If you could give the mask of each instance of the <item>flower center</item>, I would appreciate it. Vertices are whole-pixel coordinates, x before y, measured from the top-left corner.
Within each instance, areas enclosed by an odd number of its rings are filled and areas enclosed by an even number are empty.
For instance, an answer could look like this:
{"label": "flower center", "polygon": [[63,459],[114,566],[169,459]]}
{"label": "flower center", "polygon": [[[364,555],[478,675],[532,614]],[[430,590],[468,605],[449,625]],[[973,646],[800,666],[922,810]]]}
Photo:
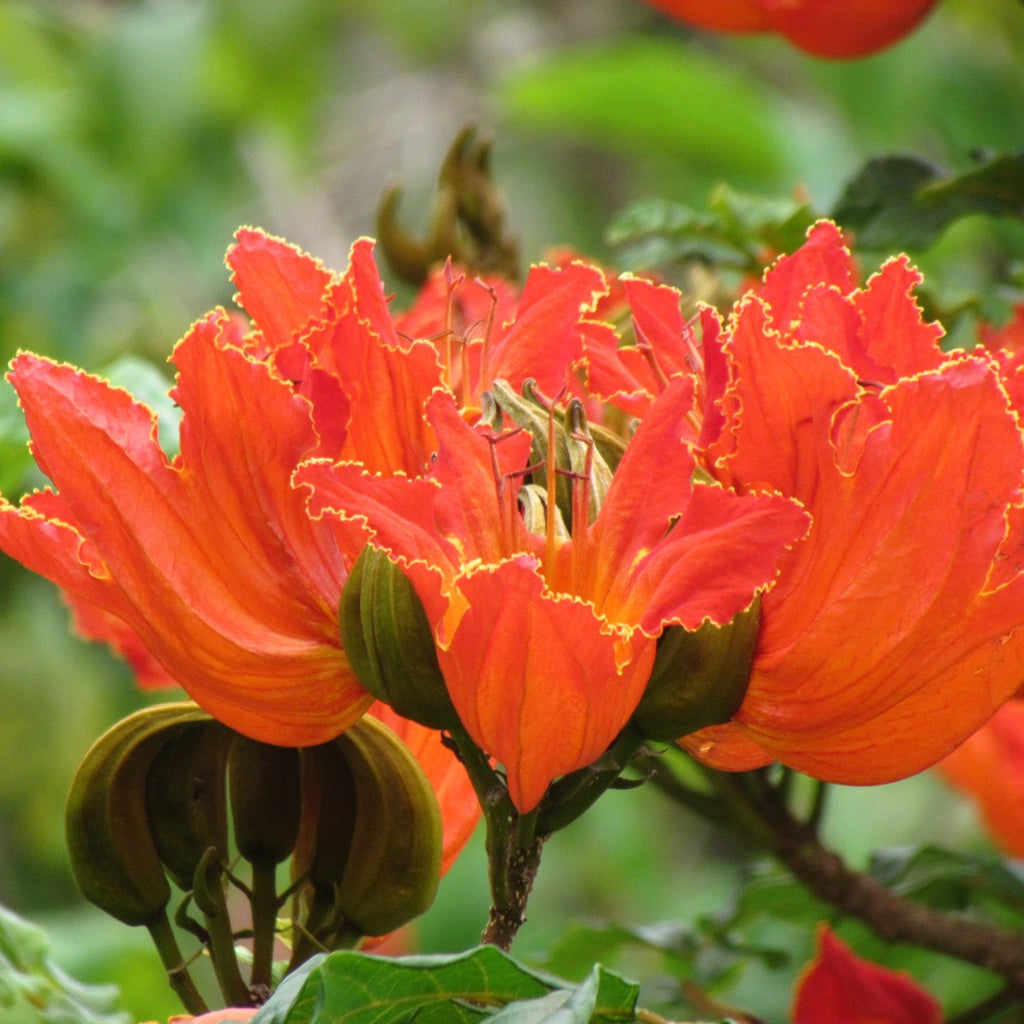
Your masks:
{"label": "flower center", "polygon": [[[500,380],[485,398],[485,418],[496,431],[491,440],[492,471],[500,510],[503,551],[508,556],[528,549],[540,558],[542,574],[551,588],[580,594],[587,576],[589,555],[588,528],[610,483],[611,471],[595,442],[584,416],[582,403],[574,399],[562,408],[558,403],[564,393],[551,400],[542,395],[530,381],[524,387],[524,396],[518,396]],[[503,467],[498,445],[527,431],[532,439],[527,465],[511,469]],[[560,553],[567,542],[571,545],[568,567]],[[543,539],[543,543],[531,543],[529,535]],[[507,428],[508,419],[516,425]]]}

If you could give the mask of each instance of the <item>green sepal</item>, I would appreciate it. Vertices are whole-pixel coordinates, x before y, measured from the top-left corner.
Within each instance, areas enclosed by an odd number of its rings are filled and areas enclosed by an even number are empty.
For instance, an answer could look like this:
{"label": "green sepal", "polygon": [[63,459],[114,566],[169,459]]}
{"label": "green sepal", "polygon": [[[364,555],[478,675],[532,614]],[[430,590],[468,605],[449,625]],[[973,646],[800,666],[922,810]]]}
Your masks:
{"label": "green sepal", "polygon": [[71,868],[84,898],[127,925],[147,925],[164,912],[172,893],[150,830],[146,804],[146,782],[157,753],[178,732],[211,717],[194,704],[185,702],[152,706],[136,712],[111,727],[88,750],[72,780],[65,813],[65,834]]}
{"label": "green sepal", "polygon": [[722,626],[707,623],[692,632],[677,626],[669,626],[659,639],[654,667],[645,692],[633,716],[633,722],[647,738],[660,741],[673,741],[699,729],[729,721],[742,704],[748,686],[760,625],[760,601],[757,597],[750,607]]}
{"label": "green sepal", "polygon": [[343,647],[358,678],[368,691],[404,717],[433,729],[448,729],[458,722],[438,661],[433,632],[415,589],[400,568],[380,549],[368,544],[356,561],[343,589],[339,610],[339,625]]}

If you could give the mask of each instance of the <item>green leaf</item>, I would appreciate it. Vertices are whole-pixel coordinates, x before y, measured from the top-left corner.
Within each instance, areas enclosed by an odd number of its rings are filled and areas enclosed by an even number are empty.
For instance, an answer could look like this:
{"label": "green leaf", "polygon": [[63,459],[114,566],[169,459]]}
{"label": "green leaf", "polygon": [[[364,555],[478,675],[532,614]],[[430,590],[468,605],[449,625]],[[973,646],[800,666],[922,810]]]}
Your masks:
{"label": "green leaf", "polygon": [[509,1024],[531,1024],[542,1021],[552,1024],[609,1024],[634,1020],[637,986],[598,966],[578,989],[564,981],[524,967],[492,946],[457,955],[386,958],[345,951],[311,959],[304,970],[289,976],[253,1021],[257,1024],[401,1024],[415,1020],[419,1024],[468,1024],[487,1019]]}
{"label": "green leaf", "polygon": [[554,53],[505,80],[501,95],[515,123],[534,129],[557,132],[622,153],[667,158],[687,167],[700,167],[716,176],[751,175],[762,181],[780,168],[783,145],[774,128],[773,110],[757,82],[714,58],[665,39],[631,39]]}
{"label": "green leaf", "polygon": [[840,225],[853,231],[859,248],[890,250],[929,247],[950,224],[961,217],[976,214],[1024,219],[1024,154],[991,157],[963,175],[948,177],[934,165],[917,157],[896,155],[870,160],[846,187],[831,215]]}
{"label": "green leaf", "polygon": [[49,938],[43,930],[0,906],[0,1016],[6,1024],[126,1024],[128,1016],[118,1011],[119,993],[113,986],[88,986],[68,977],[51,960]]}
{"label": "green leaf", "polygon": [[586,980],[574,991],[558,990],[538,999],[510,1004],[491,1018],[492,1024],[589,1024],[596,1010],[600,980],[600,969],[595,967]]}
{"label": "green leaf", "polygon": [[632,205],[618,215],[609,228],[608,243],[621,249],[620,260],[626,267],[650,269],[697,260],[720,268],[734,268],[747,273],[759,273],[766,260],[779,253],[791,252],[803,242],[808,228],[815,221],[815,213],[805,201],[795,198],[778,199],[744,194],[721,184],[710,195],[706,211],[697,211],[685,205],[662,200],[645,200]]}
{"label": "green leaf", "polygon": [[1024,878],[1011,866],[994,855],[954,852],[931,846],[886,849],[873,854],[869,867],[871,876],[898,894],[941,910],[960,910],[970,907],[977,913],[987,912],[1019,920],[1024,917]]}

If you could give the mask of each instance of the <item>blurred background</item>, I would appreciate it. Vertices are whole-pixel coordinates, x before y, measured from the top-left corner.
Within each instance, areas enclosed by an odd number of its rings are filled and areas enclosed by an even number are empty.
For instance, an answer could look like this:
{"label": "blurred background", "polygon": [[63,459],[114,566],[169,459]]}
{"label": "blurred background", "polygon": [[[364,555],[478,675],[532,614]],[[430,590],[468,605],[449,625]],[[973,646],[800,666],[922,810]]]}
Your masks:
{"label": "blurred background", "polygon": [[[1022,148],[1024,8],[1010,0],[945,0],[920,32],[883,54],[850,65],[817,61],[771,38],[721,38],[690,32],[633,0],[199,0],[139,2],[0,2],[0,362],[25,347],[102,373],[136,355],[159,367],[192,321],[233,296],[222,257],[238,225],[253,224],[285,237],[340,270],[355,237],[374,233],[375,206],[386,184],[403,183],[402,220],[411,230],[423,229],[440,162],[457,132],[474,122],[494,138],[492,167],[527,264],[566,244],[614,266],[624,262],[606,233],[615,216],[637,199],[666,198],[702,210],[717,184],[771,199],[797,197],[826,212],[868,158],[895,152],[916,153],[952,174],[967,169],[979,153]],[[176,1009],[146,938],[81,905],[67,867],[62,840],[63,800],[74,766],[99,732],[144,701],[124,666],[69,636],[65,611],[51,588],[0,556],[0,902],[51,929],[57,961],[83,979],[118,981],[134,1019],[164,1018]],[[570,922],[613,920],[649,927],[709,914],[728,900],[742,856],[726,840],[642,790],[609,794],[596,811],[550,843],[518,952],[542,957],[560,943]],[[984,842],[968,810],[930,776],[883,789],[837,793],[826,834],[856,862],[877,845],[933,840],[970,846]],[[978,216],[961,220],[928,249],[911,253],[949,308],[983,290],[982,315],[1004,318],[1024,279],[1022,225]],[[445,881],[437,905],[416,929],[421,949],[454,951],[475,943],[486,916],[486,874],[478,840]],[[0,490],[11,500],[35,484],[12,391],[0,391]],[[560,969],[572,961],[563,941]]]}

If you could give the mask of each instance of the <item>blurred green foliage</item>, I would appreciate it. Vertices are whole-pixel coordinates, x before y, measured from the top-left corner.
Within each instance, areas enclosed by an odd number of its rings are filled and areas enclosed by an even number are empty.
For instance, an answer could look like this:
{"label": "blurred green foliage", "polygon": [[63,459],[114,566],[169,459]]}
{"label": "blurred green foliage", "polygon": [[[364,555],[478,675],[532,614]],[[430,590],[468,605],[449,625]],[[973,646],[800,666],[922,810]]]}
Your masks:
{"label": "blurred green foliage", "polygon": [[[1024,94],[1024,9],[1001,0],[946,0],[918,33],[888,52],[853,64],[832,64],[802,55],[775,39],[716,38],[689,32],[633,0],[498,0],[8,0],[0,3],[0,358],[26,347],[112,375],[159,406],[165,439],[174,420],[154,371],[194,319],[233,295],[221,258],[238,224],[257,223],[340,267],[354,238],[373,229],[375,203],[386,181],[398,177],[408,187],[402,212],[414,229],[425,213],[440,160],[459,129],[474,120],[495,134],[494,169],[530,261],[563,244],[610,262],[622,256],[605,237],[614,216],[638,200],[681,204],[700,215],[722,183],[795,209],[828,210],[870,157],[913,153],[953,176],[971,169],[974,149],[1008,153],[1019,147]],[[144,700],[122,664],[68,636],[66,614],[52,590],[3,559],[0,569],[0,901],[51,925],[57,958],[87,980],[118,980],[136,1018],[166,1017],[175,1007],[140,937],[79,906],[62,846],[62,805],[74,764],[102,729]],[[731,891],[744,853],[644,790],[613,795],[549,846],[521,946],[527,955],[553,949],[572,918],[650,926],[713,913]],[[1024,290],[1024,228],[980,215],[958,222],[927,248],[911,251],[948,308],[979,295],[982,314],[1001,318]],[[869,793],[840,792],[829,818],[833,838],[858,858],[880,843],[967,839],[973,824],[964,809],[928,778]],[[485,915],[485,868],[475,845],[447,878],[436,906],[416,929],[425,948],[450,951],[475,943]],[[40,482],[31,471],[15,401],[6,386],[0,398],[0,489],[9,497]],[[738,1001],[754,993],[769,1020],[786,1010],[792,973],[770,975],[756,965],[732,972]],[[628,966],[636,945],[609,943]],[[893,829],[884,807],[898,808]]]}

